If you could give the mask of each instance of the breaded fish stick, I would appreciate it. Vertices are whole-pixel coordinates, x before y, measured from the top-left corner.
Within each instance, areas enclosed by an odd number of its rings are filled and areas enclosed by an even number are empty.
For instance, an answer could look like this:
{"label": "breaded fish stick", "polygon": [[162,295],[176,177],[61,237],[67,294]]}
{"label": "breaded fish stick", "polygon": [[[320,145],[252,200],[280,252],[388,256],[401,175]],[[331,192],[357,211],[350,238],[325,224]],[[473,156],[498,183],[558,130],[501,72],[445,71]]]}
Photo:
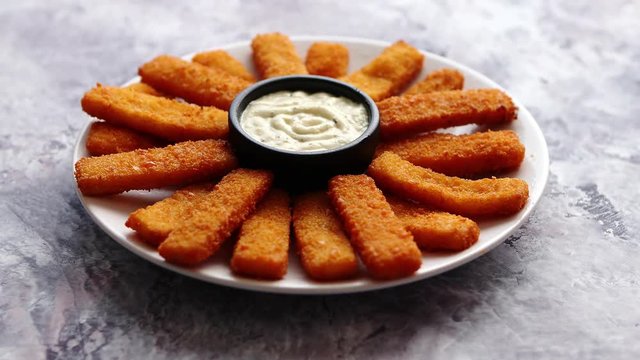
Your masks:
{"label": "breaded fish stick", "polygon": [[442,175],[431,170],[414,165],[409,162],[390,152],[386,152],[374,159],[369,167],[368,172],[380,187],[396,195],[402,196],[445,211],[460,215],[474,217],[483,216],[509,215],[517,212],[523,208],[528,198],[528,187],[526,182],[520,179],[512,178],[488,178],[477,180],[470,180]]}
{"label": "breaded fish stick", "polygon": [[426,78],[412,86],[405,92],[401,95],[411,95],[428,93],[432,92],[452,90],[462,90],[464,83],[464,77],[462,73],[454,69],[446,68],[434,71],[428,74]]}
{"label": "breaded fish stick", "polygon": [[253,52],[253,58],[254,64],[261,78],[268,78],[280,76],[299,74],[307,74],[307,70],[289,37],[280,33],[257,34],[253,39],[251,45]]}
{"label": "breaded fish stick", "polygon": [[150,245],[157,246],[168,236],[171,231],[187,217],[196,203],[203,201],[214,188],[214,184],[210,183],[192,185],[176,191],[171,196],[144,208],[139,209],[131,213],[125,224],[128,227],[136,231],[140,238]]}
{"label": "breaded fish stick", "polygon": [[196,140],[227,137],[228,132],[228,117],[227,112],[213,107],[203,107],[195,105],[182,103],[175,100],[163,98],[125,89],[98,85],[86,93],[81,101],[83,110],[90,115],[104,120],[110,123],[127,127],[173,141]]}
{"label": "breaded fish stick", "polygon": [[154,137],[125,128],[103,122],[92,123],[87,136],[86,145],[87,150],[91,156],[97,156],[125,152],[132,151],[138,149],[146,149],[165,145],[164,142]]}
{"label": "breaded fish stick", "polygon": [[389,150],[415,165],[421,166],[446,175],[453,176],[470,177],[517,169],[524,159],[525,149],[515,132],[509,130],[480,132],[468,135],[459,135],[435,133],[426,133],[411,138],[384,143],[378,146],[376,151],[378,155]]}
{"label": "breaded fish stick", "polygon": [[231,75],[221,70],[213,69],[197,63],[189,62],[173,56],[162,55],[139,67],[139,73],[143,82],[148,84],[162,92],[172,96],[179,97],[189,102],[204,106],[214,106],[227,111],[231,103],[237,94],[251,84],[249,81]]}
{"label": "breaded fish stick", "polygon": [[412,233],[414,240],[420,248],[427,250],[463,251],[478,241],[479,233],[479,226],[472,220],[461,216],[439,211],[432,210],[427,208],[398,198],[394,196],[387,196],[387,200],[390,204],[395,214],[404,224],[408,231]]}
{"label": "breaded fish stick", "polygon": [[212,192],[204,199],[195,204],[194,208],[183,222],[176,227],[159,247],[159,254],[169,262],[182,265],[191,266],[199,264],[214,254],[235,229],[239,227],[255,208],[256,205],[268,191],[273,181],[273,176],[270,172],[261,170],[237,169],[227,175],[217,184]]}
{"label": "breaded fish stick", "polygon": [[475,89],[471,90],[446,91],[406,96],[393,97],[377,103],[380,114],[380,124],[381,136],[386,137],[407,136],[422,132],[444,128],[469,124],[490,125],[509,122],[515,119],[517,111],[516,107],[509,96],[497,89]]}
{"label": "breaded fish stick", "polygon": [[222,140],[201,140],[184,142],[162,148],[155,148],[94,157],[82,158],[75,165],[75,175],[80,191],[85,195],[104,195],[115,194],[130,190],[140,190],[158,188],[166,186],[176,186],[208,180],[225,174],[237,166],[237,161],[227,142]]}
{"label": "breaded fish stick", "polygon": [[139,82],[137,83],[133,83],[124,87],[126,89],[128,89],[143,93],[150,95],[161,97],[170,97],[165,94],[162,93],[151,86],[147,84]]}
{"label": "breaded fish stick", "polygon": [[232,75],[250,82],[255,82],[255,78],[243,64],[232,56],[227,52],[223,50],[214,50],[212,51],[202,52],[197,54],[193,57],[192,61],[209,67],[218,69]]}
{"label": "breaded fish stick", "polygon": [[326,281],[347,279],[355,275],[358,269],[358,262],[354,251],[350,244],[348,239],[343,230],[338,216],[334,211],[327,195],[323,192],[313,192],[303,194],[296,198],[294,206],[293,221],[296,249],[305,272],[313,279]]}
{"label": "breaded fish stick", "polygon": [[396,217],[381,191],[376,186],[373,179],[365,175],[340,175],[332,178],[329,183],[329,196],[334,206],[341,218],[345,229],[350,236],[351,241],[364,263],[371,276],[377,279],[393,279],[412,275],[421,265],[421,254],[412,236],[405,228],[403,223]]}
{"label": "breaded fish stick", "polygon": [[347,73],[349,61],[349,52],[348,48],[341,44],[325,42],[315,42],[308,49],[305,63],[307,70],[310,74],[330,77],[335,78],[345,76]]}
{"label": "breaded fish stick", "polygon": [[265,196],[264,200],[258,204],[256,210],[241,226],[230,264],[233,272],[237,274],[256,278],[277,280],[283,278],[287,271],[291,221],[290,200],[288,195],[284,190],[275,189]]}
{"label": "breaded fish stick", "polygon": [[422,69],[424,57],[419,51],[404,41],[398,41],[385,49],[382,53],[361,69],[340,79],[357,87],[361,90],[366,93],[375,101],[380,101],[390,96],[396,95],[415,79]]}

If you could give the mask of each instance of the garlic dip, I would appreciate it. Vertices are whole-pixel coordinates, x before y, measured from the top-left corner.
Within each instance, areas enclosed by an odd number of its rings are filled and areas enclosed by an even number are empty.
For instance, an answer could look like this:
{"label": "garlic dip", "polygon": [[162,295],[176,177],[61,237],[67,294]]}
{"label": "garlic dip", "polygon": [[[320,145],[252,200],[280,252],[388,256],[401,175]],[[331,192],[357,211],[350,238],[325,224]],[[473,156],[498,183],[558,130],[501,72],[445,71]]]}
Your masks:
{"label": "garlic dip", "polygon": [[250,102],[241,115],[240,125],[253,139],[271,147],[293,151],[309,152],[335,149],[353,141],[366,131],[368,124],[368,116],[364,105],[353,101],[345,97],[337,96],[323,92],[309,93],[302,91],[278,91],[261,97]]}

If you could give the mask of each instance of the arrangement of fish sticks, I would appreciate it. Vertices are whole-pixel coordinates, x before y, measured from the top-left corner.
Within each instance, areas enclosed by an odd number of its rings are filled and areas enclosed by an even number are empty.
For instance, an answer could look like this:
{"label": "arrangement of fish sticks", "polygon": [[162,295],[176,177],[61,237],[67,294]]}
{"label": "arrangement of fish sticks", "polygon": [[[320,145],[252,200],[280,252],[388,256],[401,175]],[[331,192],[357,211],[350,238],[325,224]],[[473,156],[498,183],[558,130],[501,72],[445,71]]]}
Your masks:
{"label": "arrangement of fish sticks", "polygon": [[[222,49],[198,53],[190,61],[168,55],[160,55],[139,67],[141,82],[122,87],[98,84],[82,96],[82,109],[93,118],[85,144],[88,155],[75,163],[76,184],[83,196],[110,196],[133,190],[173,188],[170,196],[131,213],[124,225],[136,234],[135,239],[155,249],[168,263],[195,268],[217,256],[224,243],[230,243],[229,270],[237,276],[275,282],[286,277],[291,253],[296,257],[310,281],[331,282],[366,276],[382,281],[412,276],[422,265],[424,252],[461,252],[475,245],[481,233],[477,221],[514,215],[526,205],[529,195],[528,183],[518,178],[495,177],[518,169],[524,160],[526,150],[514,130],[490,129],[517,120],[517,109],[510,97],[499,89],[464,89],[464,74],[454,69],[439,69],[419,78],[425,59],[422,53],[404,41],[396,41],[362,67],[349,74],[349,48],[337,42],[315,42],[302,57],[288,36],[280,33],[257,34],[251,42],[253,70]],[[379,112],[381,140],[366,173],[337,175],[328,181],[325,188],[301,193],[280,186],[271,170],[244,168],[228,142],[228,108],[237,94],[258,80],[296,74],[313,74],[338,79],[356,87],[376,101]],[[436,131],[464,125],[477,125],[477,133],[457,135]]]}

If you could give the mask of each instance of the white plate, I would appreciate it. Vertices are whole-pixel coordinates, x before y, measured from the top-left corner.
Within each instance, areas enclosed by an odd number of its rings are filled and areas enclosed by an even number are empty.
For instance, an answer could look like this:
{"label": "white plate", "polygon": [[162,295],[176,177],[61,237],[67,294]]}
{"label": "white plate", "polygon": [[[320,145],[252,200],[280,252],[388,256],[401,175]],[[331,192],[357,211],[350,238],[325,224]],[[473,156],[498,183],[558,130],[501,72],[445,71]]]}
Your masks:
{"label": "white plate", "polygon": [[[291,252],[288,272],[283,280],[275,281],[254,280],[235,276],[230,270],[228,263],[230,256],[230,243],[208,261],[198,268],[184,268],[167,263],[160,257],[155,249],[139,241],[134,233],[124,225],[129,213],[136,209],[146,206],[171,194],[170,189],[148,191],[134,191],[112,197],[86,197],[78,192],[78,196],[89,215],[109,236],[132,252],[153,263],[175,272],[207,282],[232,287],[265,292],[297,294],[333,294],[368,291],[401,285],[434,276],[462,265],[486,253],[501,243],[523,223],[540,199],[547,181],[549,163],[548,150],[542,133],[534,119],[521,103],[514,99],[519,109],[517,121],[505,127],[516,131],[526,148],[526,155],[520,170],[507,175],[522,178],[529,184],[530,198],[524,209],[513,216],[479,223],[481,229],[479,241],[467,250],[456,253],[424,253],[422,266],[413,276],[393,281],[376,281],[369,278],[362,268],[357,278],[345,281],[323,283],[314,281],[306,277],[295,255]],[[390,44],[378,41],[340,37],[304,37],[292,37],[300,55],[304,56],[308,47],[312,42],[320,40],[340,42],[350,49],[350,71],[358,69],[377,55]],[[421,51],[426,57],[425,65],[419,79],[423,78],[428,72],[445,67],[458,69],[465,75],[465,88],[500,88],[500,86],[483,75],[465,66],[426,51]],[[252,68],[249,41],[222,47],[245,64],[248,68]],[[74,162],[87,155],[85,144],[89,124],[81,134],[74,151]],[[456,133],[472,132],[475,126],[466,126],[449,130]],[[129,82],[140,80],[136,78]],[[189,59],[191,54],[184,57]]]}

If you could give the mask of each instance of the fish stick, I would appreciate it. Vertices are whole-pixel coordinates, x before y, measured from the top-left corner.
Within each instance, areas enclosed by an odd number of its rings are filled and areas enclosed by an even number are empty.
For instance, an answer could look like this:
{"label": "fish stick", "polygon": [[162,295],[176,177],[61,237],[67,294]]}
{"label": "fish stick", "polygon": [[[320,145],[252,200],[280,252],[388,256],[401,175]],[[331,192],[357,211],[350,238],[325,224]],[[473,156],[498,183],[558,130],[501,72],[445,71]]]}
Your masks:
{"label": "fish stick", "polygon": [[258,204],[256,210],[241,226],[230,264],[234,273],[251,277],[275,280],[283,278],[287,271],[290,235],[291,213],[289,204],[290,200],[288,194],[283,190],[275,189],[265,196],[264,200]]}
{"label": "fish stick", "polygon": [[257,34],[253,39],[251,45],[253,52],[253,58],[254,64],[261,78],[270,78],[280,76],[299,74],[307,74],[307,69],[297,53],[294,45],[291,41],[288,36],[279,33]]}
{"label": "fish stick", "polygon": [[509,130],[481,132],[467,135],[459,135],[435,133],[426,133],[410,138],[383,143],[375,150],[377,155],[389,150],[415,165],[428,168],[436,172],[451,176],[470,177],[518,169],[524,158],[525,149],[515,132]]}
{"label": "fish stick", "polygon": [[381,136],[386,138],[412,135],[416,133],[469,124],[492,125],[513,121],[516,117],[517,109],[509,96],[497,89],[475,89],[471,90],[445,91],[406,96],[392,97],[377,103],[380,114],[380,126]]}
{"label": "fish stick", "polygon": [[171,231],[186,218],[196,203],[203,201],[214,188],[214,184],[210,183],[192,185],[176,191],[171,196],[146,207],[137,210],[131,213],[125,224],[128,227],[136,231],[140,238],[150,245],[157,246],[164,241]]}
{"label": "fish stick", "polygon": [[75,176],[80,191],[85,195],[104,195],[115,194],[130,190],[141,190],[157,188],[168,186],[176,186],[208,180],[221,176],[237,167],[237,160],[227,142],[222,140],[201,140],[184,142],[162,148],[143,149],[134,151],[80,159],[75,165]]}
{"label": "fish stick", "polygon": [[391,90],[393,85],[391,81],[384,78],[368,75],[360,71],[357,71],[339,79],[352,85],[353,85],[376,101],[380,101],[395,94]]}
{"label": "fish stick", "polygon": [[449,251],[461,251],[466,249],[478,241],[480,228],[473,220],[460,216],[440,211],[436,211],[393,196],[387,196],[387,199],[397,217],[402,221],[409,232],[411,232],[417,245],[422,249],[432,251],[442,250]]}
{"label": "fish stick", "polygon": [[90,115],[104,120],[110,123],[127,127],[173,141],[199,140],[226,137],[228,133],[228,117],[227,112],[213,107],[204,107],[183,103],[173,100],[115,87],[102,86],[98,85],[86,93],[81,101],[83,110]]}
{"label": "fish stick", "polygon": [[455,214],[470,217],[507,215],[514,214],[523,208],[528,198],[528,187],[526,182],[520,179],[512,178],[488,178],[476,180],[471,180],[448,176],[414,165],[391,152],[386,152],[374,159],[369,167],[368,173],[380,187],[396,195],[411,199],[432,207]]}
{"label": "fish stick", "polygon": [[384,49],[382,53],[365,66],[359,70],[342,78],[343,81],[350,83],[369,95],[375,101],[379,101],[399,93],[416,78],[422,69],[424,57],[418,50],[407,43],[403,41],[399,41]]}
{"label": "fish stick", "polygon": [[214,106],[223,110],[228,110],[231,103],[237,94],[250,85],[249,81],[229,74],[223,71],[167,55],[161,55],[141,66],[138,72],[144,82],[164,93],[181,98],[192,103],[204,106]]}
{"label": "fish stick", "polygon": [[132,151],[138,149],[143,149],[164,146],[164,142],[154,137],[125,128],[103,122],[95,122],[91,124],[86,141],[86,146],[87,150],[91,156],[97,156],[125,152]]}
{"label": "fish stick", "polygon": [[341,44],[325,42],[315,42],[308,49],[305,63],[307,70],[310,74],[330,77],[335,78],[345,76],[347,73],[349,61],[349,52],[348,48]]}
{"label": "fish stick", "polygon": [[144,83],[139,82],[137,83],[133,83],[124,87],[126,89],[128,89],[143,93],[150,95],[161,97],[169,97],[168,95],[164,94],[156,89],[149,85]]}
{"label": "fish stick", "polygon": [[403,223],[396,217],[381,191],[376,186],[373,179],[365,175],[339,175],[332,178],[329,183],[329,196],[340,217],[353,245],[363,261],[371,276],[377,279],[393,279],[412,275],[421,265],[421,254],[411,234],[405,228]]}
{"label": "fish stick", "polygon": [[229,74],[250,82],[256,82],[255,78],[243,64],[232,56],[227,52],[223,50],[214,50],[212,51],[202,52],[197,54],[193,57],[192,61],[208,67],[219,69]]}
{"label": "fish stick", "polygon": [[340,220],[333,208],[327,195],[323,192],[309,192],[297,197],[294,204],[293,221],[296,248],[305,272],[313,279],[326,281],[335,280],[341,280],[353,277],[358,272],[358,262],[354,251],[340,224]]}
{"label": "fish stick", "polygon": [[414,95],[440,91],[455,90],[461,90],[464,85],[464,77],[462,73],[454,69],[446,68],[434,71],[428,74],[426,78],[412,86],[405,92],[401,95]]}
{"label": "fish stick", "polygon": [[256,205],[268,191],[273,181],[273,176],[271,172],[262,170],[238,169],[228,174],[215,186],[213,191],[204,199],[196,204],[185,220],[176,227],[159,247],[159,254],[168,262],[181,265],[192,266],[199,264],[214,254],[235,229],[239,227],[255,208]]}

